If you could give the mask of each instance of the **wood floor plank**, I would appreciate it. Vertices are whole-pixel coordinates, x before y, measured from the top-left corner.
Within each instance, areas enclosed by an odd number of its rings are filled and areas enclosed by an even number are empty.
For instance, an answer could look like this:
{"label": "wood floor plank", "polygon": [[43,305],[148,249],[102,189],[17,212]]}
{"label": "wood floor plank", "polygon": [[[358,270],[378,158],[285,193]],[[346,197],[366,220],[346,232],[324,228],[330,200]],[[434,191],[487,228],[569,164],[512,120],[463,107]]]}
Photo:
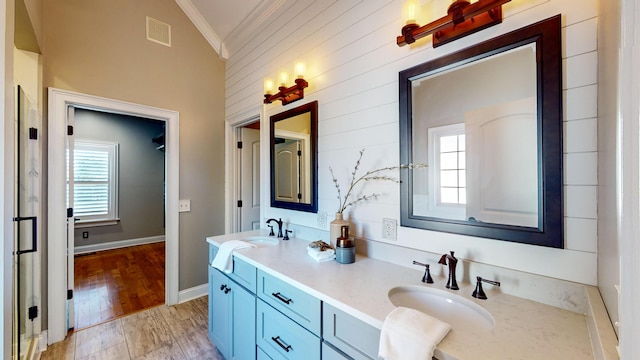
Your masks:
{"label": "wood floor plank", "polygon": [[154,243],[98,252],[85,255],[77,255],[74,260],[74,295],[76,322],[75,330],[85,328],[165,303],[165,242]]}
{"label": "wood floor plank", "polygon": [[225,360],[208,338],[207,295],[187,302],[171,306],[159,306],[132,314],[100,325],[77,331],[71,332],[65,341],[50,346],[40,357],[44,360],[147,360]]}

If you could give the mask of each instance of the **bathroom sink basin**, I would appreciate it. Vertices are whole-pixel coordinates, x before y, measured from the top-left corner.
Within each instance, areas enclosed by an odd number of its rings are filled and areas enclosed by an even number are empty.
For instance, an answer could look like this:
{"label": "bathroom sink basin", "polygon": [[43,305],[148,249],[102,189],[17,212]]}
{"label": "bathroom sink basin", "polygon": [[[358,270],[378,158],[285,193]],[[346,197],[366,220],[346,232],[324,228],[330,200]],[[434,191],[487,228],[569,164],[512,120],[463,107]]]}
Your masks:
{"label": "bathroom sink basin", "polygon": [[257,246],[270,246],[277,245],[278,243],[278,239],[274,237],[264,236],[250,236],[242,240],[254,244]]}
{"label": "bathroom sink basin", "polygon": [[447,291],[426,287],[416,286],[401,286],[392,288],[389,292],[388,296],[393,305],[398,307],[400,306],[415,309],[440,320],[450,324],[453,330],[485,331],[489,331],[495,327],[495,320],[491,314],[485,309],[472,301],[465,298],[459,295],[453,294]]}

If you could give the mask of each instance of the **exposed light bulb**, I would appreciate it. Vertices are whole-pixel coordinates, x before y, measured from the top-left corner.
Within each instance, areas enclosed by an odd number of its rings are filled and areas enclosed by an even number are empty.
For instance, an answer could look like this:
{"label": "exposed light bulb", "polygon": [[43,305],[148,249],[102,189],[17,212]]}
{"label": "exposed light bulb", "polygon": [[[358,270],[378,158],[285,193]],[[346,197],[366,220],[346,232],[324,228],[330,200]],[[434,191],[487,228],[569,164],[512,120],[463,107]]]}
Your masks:
{"label": "exposed light bulb", "polygon": [[298,78],[304,78],[306,74],[306,66],[305,62],[301,60],[297,60],[294,65],[294,73],[297,79]]}
{"label": "exposed light bulb", "polygon": [[417,24],[420,16],[420,12],[421,8],[420,4],[418,0],[407,0],[404,6],[404,14],[405,24]]}
{"label": "exposed light bulb", "polygon": [[289,81],[289,73],[283,70],[279,72],[279,85],[282,86],[286,87]]}
{"label": "exposed light bulb", "polygon": [[268,78],[264,80],[264,93],[268,95],[272,95],[274,93],[275,89],[275,84],[273,80]]}

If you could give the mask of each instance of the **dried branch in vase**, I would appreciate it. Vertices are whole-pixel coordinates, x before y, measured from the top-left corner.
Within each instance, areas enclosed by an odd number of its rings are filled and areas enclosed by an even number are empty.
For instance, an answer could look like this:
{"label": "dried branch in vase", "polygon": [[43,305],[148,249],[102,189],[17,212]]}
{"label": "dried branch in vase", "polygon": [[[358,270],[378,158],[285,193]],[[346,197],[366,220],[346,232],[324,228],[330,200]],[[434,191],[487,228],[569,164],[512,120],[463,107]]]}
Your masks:
{"label": "dried branch in vase", "polygon": [[348,190],[342,198],[341,188],[331,167],[329,167],[334,184],[337,190],[337,196],[339,203],[338,213],[343,213],[346,208],[359,202],[375,198],[381,195],[376,193],[366,194],[350,201],[350,198],[357,184],[363,181],[391,181],[396,183],[400,183],[398,178],[384,174],[384,172],[403,168],[410,169],[425,168],[428,164],[403,164],[396,166],[390,166],[368,171],[359,177],[358,172],[365,149],[361,149],[354,168],[351,174],[351,181]]}

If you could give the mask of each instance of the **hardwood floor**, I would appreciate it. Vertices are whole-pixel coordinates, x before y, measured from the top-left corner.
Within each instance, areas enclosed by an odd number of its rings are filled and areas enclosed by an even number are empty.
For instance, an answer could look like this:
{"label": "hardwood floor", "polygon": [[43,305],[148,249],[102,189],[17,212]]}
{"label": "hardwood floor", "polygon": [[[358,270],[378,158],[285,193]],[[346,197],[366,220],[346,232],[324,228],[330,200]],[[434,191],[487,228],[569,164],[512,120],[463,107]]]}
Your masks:
{"label": "hardwood floor", "polygon": [[74,280],[75,330],[79,330],[165,303],[165,242],[154,243],[98,252],[90,254],[76,255],[74,261]]}
{"label": "hardwood floor", "polygon": [[63,342],[54,344],[41,354],[41,360],[127,360],[131,359],[160,360],[170,359],[181,360],[224,360],[218,350],[209,340],[207,333],[208,316],[207,297],[205,296],[174,306],[162,305],[92,327],[71,333]]}

